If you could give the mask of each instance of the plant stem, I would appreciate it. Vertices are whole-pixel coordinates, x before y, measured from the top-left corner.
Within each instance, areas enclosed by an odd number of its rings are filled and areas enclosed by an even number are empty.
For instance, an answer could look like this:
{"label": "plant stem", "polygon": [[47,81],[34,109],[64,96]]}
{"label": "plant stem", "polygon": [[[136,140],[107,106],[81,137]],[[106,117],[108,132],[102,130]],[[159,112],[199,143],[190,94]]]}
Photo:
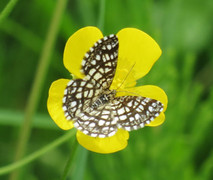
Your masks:
{"label": "plant stem", "polygon": [[[60,20],[66,6],[66,4],[67,0],[58,0],[56,4],[55,10],[49,27],[44,45],[39,62],[35,78],[26,107],[25,118],[24,116],[24,121],[20,130],[20,134],[18,140],[15,157],[14,160],[16,161],[22,158],[23,154],[24,154],[27,142],[30,136],[31,130],[32,118],[37,108],[38,103],[40,98],[40,95],[46,75],[50,62],[50,58],[59,29]],[[10,180],[14,180],[17,179],[18,175],[18,170],[17,172],[13,172],[10,177]]]}
{"label": "plant stem", "polygon": [[62,176],[61,180],[66,180],[66,178],[70,170],[72,169],[74,156],[76,155],[76,150],[78,146],[78,143],[76,139],[74,141],[70,155],[70,156],[64,170],[64,172]]}
{"label": "plant stem", "polygon": [[97,26],[103,33],[104,28],[104,24],[105,12],[105,0],[100,0],[99,16]]}
{"label": "plant stem", "polygon": [[1,23],[10,13],[12,11],[18,0],[10,0],[7,4],[5,8],[3,10],[0,15],[0,25]]}
{"label": "plant stem", "polygon": [[10,172],[27,164],[39,157],[51,150],[55,148],[63,143],[69,139],[71,139],[71,137],[75,135],[76,131],[74,130],[70,130],[70,131],[61,137],[57,139],[51,143],[35,152],[29,155],[21,160],[18,161],[14,163],[0,168],[0,175],[2,175]]}

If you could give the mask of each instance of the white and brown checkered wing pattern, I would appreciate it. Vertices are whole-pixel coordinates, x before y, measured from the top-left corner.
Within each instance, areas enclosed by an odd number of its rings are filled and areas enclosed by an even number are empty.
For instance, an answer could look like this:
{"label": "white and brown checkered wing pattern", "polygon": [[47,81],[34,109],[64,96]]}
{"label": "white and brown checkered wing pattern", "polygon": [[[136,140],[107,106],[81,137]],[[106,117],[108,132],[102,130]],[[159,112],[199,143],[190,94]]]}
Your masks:
{"label": "white and brown checkered wing pattern", "polygon": [[83,132],[84,134],[89,135],[93,137],[98,137],[102,138],[112,136],[116,133],[117,129],[117,121],[115,121],[114,116],[114,110],[112,105],[110,104],[106,104],[102,106],[101,106],[96,109],[89,108],[83,112],[82,112],[76,116],[77,119],[74,124],[75,127]]}
{"label": "white and brown checkered wing pattern", "polygon": [[113,104],[109,103],[105,103],[104,96],[99,97],[100,91],[94,87],[90,82],[79,79],[75,79],[77,80],[72,80],[68,83],[64,93],[63,104],[63,111],[64,109],[66,119],[74,121],[74,126],[85,134],[89,135],[93,137],[100,137],[102,138],[114,135],[117,130],[117,122],[114,118],[114,108]]}
{"label": "white and brown checkered wing pattern", "polygon": [[118,97],[113,100],[113,105],[115,106],[114,117],[115,121],[117,121],[117,124],[118,128],[122,128],[128,131],[135,130],[142,128],[147,124],[148,124],[152,121],[157,117],[159,116],[160,112],[164,111],[163,110],[163,104],[160,102],[156,100],[139,96],[120,96],[122,97]]}
{"label": "white and brown checkered wing pattern", "polygon": [[63,105],[63,109],[65,113],[65,116],[67,120],[74,120],[77,115],[78,114],[86,109],[90,105],[94,98],[95,97],[100,93],[98,89],[94,88],[94,85],[87,81],[80,79],[75,79],[77,80],[72,80],[68,83],[66,88],[64,92]]}
{"label": "white and brown checkered wing pattern", "polygon": [[115,35],[111,34],[113,35],[106,36],[95,43],[85,55],[82,62],[82,67],[81,71],[86,75],[85,79],[87,79],[93,83],[97,88],[101,88],[105,89],[109,87],[111,85],[115,72],[117,64],[118,52],[118,48],[119,42],[118,44],[118,39]]}

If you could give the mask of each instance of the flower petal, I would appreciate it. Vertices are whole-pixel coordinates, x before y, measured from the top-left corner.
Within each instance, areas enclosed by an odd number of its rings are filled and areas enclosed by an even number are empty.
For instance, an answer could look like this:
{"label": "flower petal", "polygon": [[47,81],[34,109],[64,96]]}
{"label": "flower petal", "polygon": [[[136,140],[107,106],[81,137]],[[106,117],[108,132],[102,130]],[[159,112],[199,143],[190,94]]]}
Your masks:
{"label": "flower petal", "polygon": [[119,151],[123,149],[127,146],[127,141],[129,138],[129,134],[127,131],[120,129],[119,128],[117,132],[114,136],[105,138],[95,138],[84,134],[80,131],[77,132],[77,139],[79,143],[80,144],[87,149],[94,152],[108,154],[106,153],[111,153]]}
{"label": "flower petal", "polygon": [[83,78],[83,74],[80,71],[82,60],[87,51],[93,46],[95,42],[103,37],[102,33],[98,28],[90,26],[83,28],[74,33],[68,40],[65,47],[63,60],[64,64],[64,65],[69,72],[75,75],[76,78]]}
{"label": "flower petal", "polygon": [[144,86],[129,88],[124,89],[117,92],[117,96],[136,95],[140,96],[147,97],[160,101],[164,106],[164,108],[160,115],[153,121],[149,124],[145,125],[148,126],[157,126],[161,124],[165,121],[165,117],[164,113],[167,108],[168,100],[166,93],[160,88],[156,86],[150,85],[146,85]]}
{"label": "flower petal", "polygon": [[[160,48],[156,42],[149,35],[142,31],[134,28],[125,28],[118,32],[117,34],[119,41],[119,48],[118,61],[116,73],[114,78],[115,80],[123,78],[122,79],[126,78],[123,86],[121,87],[128,87],[130,83],[131,84],[134,84],[134,81],[146,75],[149,71],[153,65],[160,56],[162,52]],[[113,81],[112,87],[117,90],[116,86],[119,87],[119,83]]]}
{"label": "flower petal", "polygon": [[48,111],[51,117],[54,121],[60,128],[65,130],[70,129],[74,127],[72,122],[67,120],[65,117],[64,112],[62,108],[62,104],[63,104],[62,100],[64,95],[64,91],[67,85],[67,83],[71,80],[65,79],[61,79],[54,81],[51,85],[51,86],[49,90],[49,94],[47,104]]}
{"label": "flower petal", "polygon": [[164,123],[165,119],[165,114],[163,113],[162,112],[159,116],[154,119],[154,121],[150,121],[152,122],[150,124],[146,124],[146,126],[152,126],[153,127],[158,126]]}

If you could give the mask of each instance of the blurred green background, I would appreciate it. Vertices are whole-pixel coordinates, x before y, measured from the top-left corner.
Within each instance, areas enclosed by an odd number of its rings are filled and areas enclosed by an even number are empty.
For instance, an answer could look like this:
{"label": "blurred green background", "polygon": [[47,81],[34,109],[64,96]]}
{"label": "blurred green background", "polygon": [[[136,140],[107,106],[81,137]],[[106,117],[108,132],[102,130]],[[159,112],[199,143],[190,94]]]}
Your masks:
{"label": "blurred green background", "polygon": [[[72,166],[68,175],[68,179],[82,179],[89,180],[98,179],[109,180],[113,179],[150,180],[180,179],[187,180],[208,180],[213,179],[213,54],[213,0],[207,0],[94,0],[67,0],[62,16],[55,28],[55,40],[51,41],[47,37],[52,33],[50,26],[53,16],[58,6],[57,2],[65,0],[34,0],[30,1],[26,0],[0,0],[0,7],[1,16],[0,23],[0,167],[13,163],[21,128],[25,129],[23,124],[26,111],[29,112],[29,99],[40,59],[44,56],[44,48],[49,45],[53,47],[48,51],[50,56],[44,57],[50,60],[44,69],[42,80],[38,95],[34,98],[38,101],[32,109],[32,120],[31,131],[24,157],[47,145],[66,133],[57,127],[48,115],[46,104],[50,83],[60,78],[71,78],[63,65],[63,51],[67,38],[82,27],[92,25],[100,27],[104,34],[116,33],[121,29],[127,27],[133,27],[141,29],[153,37],[158,43],[162,49],[163,53],[148,75],[139,81],[139,84],[153,84],[161,87],[167,93],[169,100],[165,123],[159,127],[153,128],[147,127],[137,131],[131,132],[128,147],[122,151],[113,154],[105,155],[90,152],[79,146],[73,160]],[[32,162],[21,168],[20,179],[35,180],[46,179],[55,180],[61,177],[71,152],[74,137],[41,156]],[[0,175],[0,179],[17,179],[8,174]],[[9,1],[9,11],[3,11]],[[39,69],[38,74],[43,70]]]}

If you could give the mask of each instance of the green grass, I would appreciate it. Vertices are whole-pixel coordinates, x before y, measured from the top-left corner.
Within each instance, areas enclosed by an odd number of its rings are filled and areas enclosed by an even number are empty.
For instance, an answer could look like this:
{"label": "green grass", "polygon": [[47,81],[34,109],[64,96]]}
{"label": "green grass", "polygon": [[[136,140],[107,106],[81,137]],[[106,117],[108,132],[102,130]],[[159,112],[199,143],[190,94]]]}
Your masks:
{"label": "green grass", "polygon": [[[57,79],[70,77],[63,65],[63,49],[68,37],[81,27],[91,25],[98,26],[105,34],[116,33],[121,29],[127,27],[136,27],[150,34],[158,43],[162,49],[163,53],[148,75],[140,80],[137,84],[153,84],[161,87],[167,93],[169,100],[165,123],[159,127],[153,128],[148,127],[131,133],[128,146],[122,151],[113,154],[105,155],[89,152],[80,146],[76,147],[76,151],[69,166],[68,179],[83,179],[88,180],[99,179],[107,180],[111,179],[152,180],[178,179],[195,180],[208,180],[213,179],[213,110],[213,33],[213,0],[187,0],[157,1],[145,0],[81,0],[67,1],[66,9],[61,11],[62,17],[53,29],[51,23],[56,12],[57,1],[48,0],[44,1],[39,0],[31,1],[24,0],[20,1],[0,1],[0,132],[0,179],[18,179],[13,177],[30,180],[41,179],[58,179],[62,178],[66,165],[72,153],[74,136],[68,140],[64,138],[59,144],[53,143],[66,133],[55,125],[48,114],[46,106],[48,91],[51,83]],[[16,172],[13,168],[6,173],[2,174],[2,169],[11,165],[15,166],[14,160],[21,127],[23,132],[27,131],[23,123],[30,105],[29,104],[36,76],[40,76],[40,83],[30,117],[32,121],[29,125],[29,137],[25,152],[21,159],[26,163],[18,169],[19,177],[10,174]],[[41,57],[48,42],[50,47],[44,51],[50,53],[43,58],[48,61],[43,70],[37,71]],[[52,40],[47,40],[54,28],[58,29],[58,33],[52,33]],[[38,153],[44,148],[49,147],[51,143],[55,145],[40,154]],[[39,155],[32,161],[28,161],[34,153]]]}

